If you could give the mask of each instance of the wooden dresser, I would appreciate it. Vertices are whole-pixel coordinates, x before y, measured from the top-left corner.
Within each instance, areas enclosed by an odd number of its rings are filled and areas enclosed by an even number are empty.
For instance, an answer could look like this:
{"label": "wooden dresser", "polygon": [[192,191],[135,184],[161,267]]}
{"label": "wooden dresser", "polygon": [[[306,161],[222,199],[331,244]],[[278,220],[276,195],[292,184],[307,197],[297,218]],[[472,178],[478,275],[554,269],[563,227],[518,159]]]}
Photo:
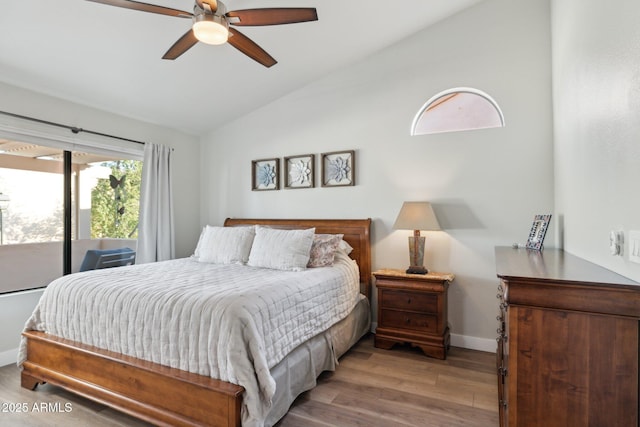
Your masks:
{"label": "wooden dresser", "polygon": [[640,284],[561,250],[547,249],[541,252],[499,246],[495,251],[497,276],[501,279],[497,296],[500,302],[497,357],[498,383],[501,427],[543,426],[547,427],[594,426],[603,427],[638,426],[638,402]]}
{"label": "wooden dresser", "polygon": [[450,337],[447,314],[447,295],[449,283],[454,280],[454,275],[449,273],[407,274],[402,270],[384,269],[373,273],[376,279],[376,286],[378,294],[378,322],[375,334],[375,346],[379,348],[390,349],[397,343],[407,342],[422,349],[426,355],[442,359],[446,359],[446,354],[449,347]]}

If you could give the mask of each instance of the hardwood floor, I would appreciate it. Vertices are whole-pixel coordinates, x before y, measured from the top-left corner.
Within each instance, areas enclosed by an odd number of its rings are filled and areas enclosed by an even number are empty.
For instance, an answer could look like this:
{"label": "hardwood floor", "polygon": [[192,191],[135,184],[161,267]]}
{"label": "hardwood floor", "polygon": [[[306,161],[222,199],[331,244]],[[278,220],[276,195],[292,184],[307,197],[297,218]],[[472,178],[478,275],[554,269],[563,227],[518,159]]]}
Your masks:
{"label": "hardwood floor", "polygon": [[[342,358],[336,372],[326,372],[321,375],[316,388],[299,396],[287,415],[276,426],[285,427],[418,426],[422,427],[441,426],[490,427],[498,425],[495,354],[452,347],[446,361],[426,357],[418,349],[396,346],[392,351],[373,348],[373,334],[362,340]],[[34,392],[20,388],[20,373],[15,365],[0,368],[0,424],[14,427],[71,426],[113,427],[118,426],[149,426],[147,424],[108,408],[49,385],[42,385]],[[27,412],[15,412],[22,407]]]}

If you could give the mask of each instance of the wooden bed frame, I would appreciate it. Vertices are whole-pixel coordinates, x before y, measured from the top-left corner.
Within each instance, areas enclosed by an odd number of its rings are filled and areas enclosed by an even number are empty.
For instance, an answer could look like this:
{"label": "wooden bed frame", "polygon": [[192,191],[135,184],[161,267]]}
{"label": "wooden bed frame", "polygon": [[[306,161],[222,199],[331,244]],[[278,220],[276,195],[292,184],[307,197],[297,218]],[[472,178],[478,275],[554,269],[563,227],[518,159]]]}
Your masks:
{"label": "wooden bed frame", "polygon": [[[242,426],[240,418],[243,388],[237,385],[146,361],[64,339],[37,331],[28,331],[23,334],[27,341],[27,359],[24,363],[21,378],[22,387],[34,390],[38,384],[47,382],[159,426]],[[371,278],[370,219],[338,220],[246,219],[226,219],[224,226],[232,226],[256,224],[289,229],[301,229],[315,227],[317,233],[344,234],[344,238],[354,249],[350,256],[357,261],[360,269],[361,292],[369,298],[371,293]]]}

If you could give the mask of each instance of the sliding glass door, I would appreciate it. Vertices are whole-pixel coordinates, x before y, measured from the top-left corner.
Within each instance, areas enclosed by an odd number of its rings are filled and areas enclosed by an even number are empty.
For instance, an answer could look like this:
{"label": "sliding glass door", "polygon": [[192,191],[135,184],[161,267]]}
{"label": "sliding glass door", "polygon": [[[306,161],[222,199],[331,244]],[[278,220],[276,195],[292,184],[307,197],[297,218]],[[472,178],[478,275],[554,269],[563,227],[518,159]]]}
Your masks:
{"label": "sliding glass door", "polygon": [[66,273],[78,271],[87,250],[127,247],[135,250],[137,234],[139,196],[142,162],[116,154],[92,153],[88,151],[67,151],[42,145],[0,139],[0,269],[5,279],[0,282],[0,293],[46,286],[52,280]]}

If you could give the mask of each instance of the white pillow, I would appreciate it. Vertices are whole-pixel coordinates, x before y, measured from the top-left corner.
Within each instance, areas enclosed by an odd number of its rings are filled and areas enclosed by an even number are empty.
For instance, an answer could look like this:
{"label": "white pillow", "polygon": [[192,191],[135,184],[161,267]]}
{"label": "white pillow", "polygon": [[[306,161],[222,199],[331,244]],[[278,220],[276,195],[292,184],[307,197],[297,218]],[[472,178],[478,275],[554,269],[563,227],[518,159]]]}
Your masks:
{"label": "white pillow", "polygon": [[353,250],[353,246],[352,248],[350,244],[343,240],[340,240],[339,246],[338,249],[345,253],[347,255],[349,255]]}
{"label": "white pillow", "polygon": [[251,266],[291,271],[300,271],[305,269],[309,260],[311,246],[314,238],[315,228],[303,230],[287,230],[257,226],[255,232],[255,236],[247,264]]}
{"label": "white pillow", "polygon": [[204,239],[204,237],[206,233],[207,226],[204,226],[202,230],[196,247],[194,252],[193,257],[197,259],[199,256],[200,248]]}
{"label": "white pillow", "polygon": [[200,262],[220,264],[245,264],[248,260],[252,244],[255,234],[255,229],[253,226],[247,227],[228,227],[206,226],[201,236],[194,254]]}

